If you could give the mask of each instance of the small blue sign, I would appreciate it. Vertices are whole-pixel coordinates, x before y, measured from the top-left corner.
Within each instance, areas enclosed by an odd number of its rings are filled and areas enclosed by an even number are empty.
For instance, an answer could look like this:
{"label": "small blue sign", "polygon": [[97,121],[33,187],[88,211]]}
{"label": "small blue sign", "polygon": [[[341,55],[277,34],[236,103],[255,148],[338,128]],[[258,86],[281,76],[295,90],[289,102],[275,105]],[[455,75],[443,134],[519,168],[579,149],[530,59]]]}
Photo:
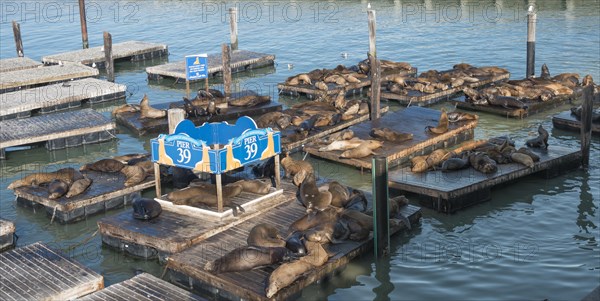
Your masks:
{"label": "small blue sign", "polygon": [[203,79],[208,77],[208,65],[207,54],[199,54],[197,55],[190,55],[185,57],[186,67],[186,76],[187,80],[194,80]]}

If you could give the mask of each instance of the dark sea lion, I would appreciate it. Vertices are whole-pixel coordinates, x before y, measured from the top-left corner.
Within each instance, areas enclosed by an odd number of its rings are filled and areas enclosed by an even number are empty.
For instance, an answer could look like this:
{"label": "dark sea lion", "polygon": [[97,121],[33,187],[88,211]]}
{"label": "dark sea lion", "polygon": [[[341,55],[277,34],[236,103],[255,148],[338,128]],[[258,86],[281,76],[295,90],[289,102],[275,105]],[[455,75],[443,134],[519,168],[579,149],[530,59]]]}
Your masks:
{"label": "dark sea lion", "polygon": [[304,131],[308,131],[307,132],[312,130],[315,129],[315,125],[320,116],[318,115],[314,115],[300,123],[299,127]]}
{"label": "dark sea lion", "polygon": [[217,260],[207,262],[204,268],[207,271],[217,274],[227,272],[237,272],[246,271],[278,263],[289,260],[293,255],[285,247],[267,248],[263,248],[251,246],[246,246],[235,249]]}
{"label": "dark sea lion", "polygon": [[271,182],[264,182],[260,180],[256,179],[252,180],[240,180],[234,183],[241,185],[243,189],[243,191],[253,193],[260,194],[264,194],[262,195],[269,193],[272,186]]}
{"label": "dark sea lion", "polygon": [[[284,178],[289,177],[293,177],[302,171],[304,175],[306,175],[314,173],[313,167],[309,162],[300,160],[294,160],[291,156],[287,156],[280,160],[284,171]],[[295,185],[300,185],[305,178],[295,179]]]}
{"label": "dark sea lion", "polygon": [[307,214],[295,221],[289,226],[288,231],[288,235],[297,231],[303,232],[320,224],[323,224],[337,220],[339,214],[343,209],[330,206],[322,211],[317,211],[312,218],[309,218]]}
{"label": "dark sea lion", "polygon": [[124,166],[125,168],[125,164],[124,164],[118,160],[112,159],[103,159],[92,163],[86,164],[82,166],[81,165],[80,171],[90,170],[94,171],[105,172],[116,172],[120,171]]}
{"label": "dark sea lion", "polygon": [[544,63],[541,68],[541,73],[540,78],[543,79],[550,79],[551,77],[549,70],[546,64]]}
{"label": "dark sea lion", "polygon": [[304,234],[305,239],[309,242],[315,242],[323,244],[330,243],[337,244],[343,241],[336,238],[334,233],[336,229],[337,221],[338,220],[320,224],[316,226],[305,231]]}
{"label": "dark sea lion", "polygon": [[497,172],[497,167],[496,162],[490,159],[487,155],[487,154],[481,152],[477,152],[472,154],[469,156],[469,161],[472,167],[481,172],[487,174],[493,173]]}
{"label": "dark sea lion", "polygon": [[445,160],[442,164],[441,171],[445,172],[446,171],[451,171],[464,169],[468,167],[469,163],[468,156],[464,158],[455,157]]}
{"label": "dark sea lion", "polygon": [[540,148],[547,149],[548,147],[548,139],[549,135],[547,131],[543,128],[541,124],[540,124],[538,128],[538,137],[531,139],[526,141],[526,145],[530,147]]}
{"label": "dark sea lion", "polygon": [[449,123],[447,114],[445,110],[446,109],[442,109],[438,124],[436,127],[431,126],[427,126],[426,129],[428,131],[435,134],[442,134],[448,131],[448,129]]}
{"label": "dark sea lion", "polygon": [[514,97],[506,96],[492,95],[487,99],[489,104],[506,108],[528,109],[528,105]]}
{"label": "dark sea lion", "polygon": [[350,209],[359,211],[364,212],[366,211],[368,203],[368,201],[365,195],[362,191],[354,189],[344,207],[346,209]]}
{"label": "dark sea lion", "polygon": [[540,161],[540,157],[536,154],[530,150],[526,148],[522,147],[521,148],[517,150],[517,152],[525,154],[532,158],[533,162],[538,162]]}
{"label": "dark sea lion", "polygon": [[142,196],[135,194],[132,204],[133,210],[132,214],[135,219],[144,220],[149,220],[153,219],[157,217],[161,214],[162,210],[160,203],[153,199],[145,198],[140,197]]}
{"label": "dark sea lion", "polygon": [[307,252],[304,242],[304,240],[303,236],[301,232],[295,232],[288,236],[285,241],[286,241],[285,247],[289,250],[293,252],[295,254],[301,255],[305,255]]}
{"label": "dark sea lion", "polygon": [[241,107],[251,107],[259,105],[270,102],[272,97],[268,96],[264,96],[248,95],[239,98],[233,99],[229,101],[229,105]]}
{"label": "dark sea lion", "polygon": [[344,151],[340,156],[340,158],[350,159],[351,158],[363,158],[371,155],[375,155],[375,154],[371,148],[371,144],[367,141],[363,142],[355,148],[348,150]]}
{"label": "dark sea lion", "polygon": [[319,191],[317,186],[315,177],[313,173],[306,176],[300,185],[298,192],[300,202],[307,208],[307,212],[310,213],[316,211],[316,210],[321,211],[329,207],[331,203],[332,199],[332,194],[328,191]]}
{"label": "dark sea lion", "polygon": [[[277,111],[275,112],[269,112],[262,115],[256,119],[256,123],[259,128],[275,127],[277,124],[277,120],[282,117],[284,113]],[[290,121],[291,123],[291,119],[290,117]]]}
{"label": "dark sea lion", "polygon": [[66,195],[66,198],[70,198],[81,194],[86,190],[87,190],[92,183],[92,180],[88,178],[84,177],[84,178],[77,180],[70,186],[68,191]]}
{"label": "dark sea lion", "polygon": [[532,167],[534,166],[534,163],[532,158],[526,154],[518,152],[515,152],[510,155],[511,160],[516,163],[519,163],[526,166],[531,168]]}
{"label": "dark sea lion", "polygon": [[448,118],[449,122],[453,122],[452,123],[460,121],[469,120],[478,120],[478,116],[474,114],[466,113],[462,112],[458,112],[454,111],[456,112],[451,112],[447,113]]}
{"label": "dark sea lion", "polygon": [[[261,178],[274,178],[275,174],[275,157],[271,157],[271,158],[252,167],[252,172],[256,177]],[[274,186],[273,184],[272,182],[272,186]]]}
{"label": "dark sea lion", "polygon": [[49,194],[48,198],[51,199],[56,199],[60,198],[64,195],[66,194],[69,189],[69,185],[63,181],[58,179],[56,179],[51,181],[48,185],[48,194]]}
{"label": "dark sea lion", "polygon": [[279,233],[278,229],[273,226],[265,223],[261,223],[254,226],[250,231],[247,239],[247,243],[249,246],[264,247],[286,247],[286,242]]}
{"label": "dark sea lion", "polygon": [[351,240],[360,241],[368,238],[369,234],[373,229],[373,217],[362,212],[355,210],[344,210],[342,213],[340,218],[346,222],[351,234],[349,237]]}
{"label": "dark sea lion", "polygon": [[147,176],[146,172],[142,167],[138,166],[130,166],[128,165],[123,167],[120,171],[122,173],[126,176],[126,179],[124,183],[125,187],[130,187],[142,182],[146,177]]}
{"label": "dark sea lion", "polygon": [[401,213],[401,209],[409,204],[409,200],[403,195],[401,195],[396,197],[389,199],[389,217],[392,218],[398,219],[404,223],[408,230],[412,228],[412,226],[409,219]]}
{"label": "dark sea lion", "polygon": [[337,207],[344,207],[348,201],[350,197],[350,192],[347,187],[343,185],[336,181],[333,181],[328,183],[328,191],[331,193],[332,197],[331,201],[331,205]]}
{"label": "dark sea lion", "polygon": [[27,176],[21,179],[13,181],[12,183],[8,185],[7,189],[14,189],[19,187],[28,186],[37,186],[46,183],[48,183],[56,179],[64,182],[69,185],[75,181],[83,177],[80,172],[72,168],[63,168],[54,172],[50,172],[34,173]]}
{"label": "dark sea lion", "polygon": [[162,118],[166,117],[167,111],[163,110],[156,109],[150,106],[148,98],[146,94],[144,94],[144,96],[140,103],[140,114],[141,118],[151,118],[153,119]]}
{"label": "dark sea lion", "polygon": [[405,141],[410,140],[414,137],[412,133],[401,133],[388,128],[373,128],[369,133],[370,136],[376,138],[386,140],[386,141],[397,142],[397,143]]}

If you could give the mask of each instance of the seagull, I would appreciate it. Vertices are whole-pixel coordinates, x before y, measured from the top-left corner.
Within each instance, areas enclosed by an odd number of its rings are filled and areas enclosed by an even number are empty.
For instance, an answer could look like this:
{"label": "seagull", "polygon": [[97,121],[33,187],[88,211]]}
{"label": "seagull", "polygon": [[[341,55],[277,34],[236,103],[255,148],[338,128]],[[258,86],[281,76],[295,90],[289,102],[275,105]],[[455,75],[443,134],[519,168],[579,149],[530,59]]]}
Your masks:
{"label": "seagull", "polygon": [[347,57],[348,59],[348,53],[346,52],[342,52],[341,54],[342,58],[346,59]]}
{"label": "seagull", "polygon": [[96,66],[97,66],[95,62],[93,62],[91,66],[91,67],[96,68]]}
{"label": "seagull", "polygon": [[62,61],[59,61],[58,64],[59,66],[63,66],[64,65]]}
{"label": "seagull", "polygon": [[369,3],[368,2],[367,9],[371,9],[371,4]]}
{"label": "seagull", "polygon": [[294,65],[290,63],[288,63],[287,66],[289,70],[293,69],[294,67]]}

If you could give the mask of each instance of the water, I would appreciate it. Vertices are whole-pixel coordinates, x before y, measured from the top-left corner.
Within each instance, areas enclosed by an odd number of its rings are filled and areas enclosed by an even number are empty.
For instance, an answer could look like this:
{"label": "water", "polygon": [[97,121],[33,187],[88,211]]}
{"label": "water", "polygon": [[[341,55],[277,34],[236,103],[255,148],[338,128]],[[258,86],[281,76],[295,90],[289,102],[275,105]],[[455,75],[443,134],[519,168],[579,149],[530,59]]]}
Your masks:
{"label": "water", "polygon": [[[377,262],[368,254],[350,263],[339,275],[303,290],[302,299],[363,300],[427,300],[443,298],[450,300],[483,299],[578,300],[600,283],[599,220],[597,211],[600,204],[600,140],[592,138],[590,171],[577,170],[553,179],[527,177],[512,185],[493,190],[491,201],[451,215],[439,214],[424,207],[422,223],[409,232],[394,236],[391,256]],[[277,66],[234,76],[237,87],[254,89],[273,96],[285,105],[295,102],[295,98],[276,96],[275,86],[289,76],[314,69],[354,63],[364,58],[368,50],[367,1],[299,1],[211,2],[165,1],[88,1],[88,27],[91,46],[102,45],[102,30],[110,31],[114,42],[136,39],[169,44],[170,61],[182,59],[184,55],[219,51],[221,43],[229,42],[227,7],[237,6],[240,13],[239,33],[240,48],[277,54]],[[373,1],[372,5],[377,11],[377,50],[380,58],[410,62],[422,71],[430,69],[446,70],[456,63],[467,62],[476,65],[496,65],[507,68],[515,79],[525,75],[526,1],[433,1]],[[131,258],[102,246],[99,235],[87,240],[96,230],[102,214],[72,225],[50,224],[46,213],[16,206],[12,192],[5,189],[9,182],[33,171],[74,166],[109,156],[149,150],[148,136],[139,138],[121,128],[115,142],[51,152],[38,148],[8,153],[9,159],[1,162],[0,217],[16,221],[19,247],[40,240],[61,249],[104,276],[106,286],[132,277],[138,269],[159,276],[164,268],[155,262]],[[546,62],[552,73],[571,72],[590,74],[600,82],[600,1],[553,1],[538,1],[536,72]],[[0,58],[15,57],[10,20],[20,21],[26,55],[37,60],[46,55],[77,49],[81,44],[76,1],[48,1],[26,2],[2,1],[1,7]],[[143,63],[121,63],[116,66],[116,81],[129,85],[127,102],[136,103],[148,92],[152,104],[180,100],[185,88],[167,81],[147,83],[144,67],[164,62],[157,60]],[[520,142],[533,135],[539,122],[550,130],[552,114],[569,109],[568,105],[524,120],[515,120],[483,114],[475,133],[477,138],[508,134]],[[370,189],[371,176],[350,168],[310,158],[322,177],[333,177],[358,188]],[[550,144],[579,148],[577,134],[552,129]],[[108,116],[115,103],[96,107]],[[393,111],[401,108],[390,102]]]}

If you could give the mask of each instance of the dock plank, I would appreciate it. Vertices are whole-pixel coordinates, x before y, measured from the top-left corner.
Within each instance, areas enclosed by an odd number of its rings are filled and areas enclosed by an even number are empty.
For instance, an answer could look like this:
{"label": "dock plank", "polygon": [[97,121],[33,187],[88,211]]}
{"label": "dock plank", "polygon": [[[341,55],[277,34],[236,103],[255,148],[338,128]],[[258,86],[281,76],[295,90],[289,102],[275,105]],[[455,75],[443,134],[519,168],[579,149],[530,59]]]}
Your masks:
{"label": "dock plank", "polygon": [[[575,133],[580,134],[581,128],[581,121],[576,118],[570,111],[566,111],[558,114],[552,117],[553,125],[556,128],[577,132]],[[592,123],[592,135],[600,135],[600,123]]]}
{"label": "dock plank", "polygon": [[34,68],[41,67],[43,64],[26,57],[15,57],[17,58],[0,59],[0,73],[19,70]]}
{"label": "dock plank", "polygon": [[[231,52],[231,69],[232,73],[242,72],[248,69],[253,69],[267,66],[274,65],[275,55],[273,55],[245,50],[236,50]],[[173,78],[177,81],[185,81],[186,77],[185,68],[185,62],[182,60],[179,61],[146,68],[146,71],[149,79],[158,79],[162,77]],[[222,53],[208,54],[208,71],[209,77],[213,77],[222,72]]]}
{"label": "dock plank", "polygon": [[[387,127],[399,132],[413,134],[413,139],[399,143],[385,141],[382,147],[374,151],[379,155],[387,157],[389,167],[403,164],[415,156],[426,154],[437,148],[451,146],[466,140],[473,139],[474,129],[477,125],[477,120],[463,121],[449,124],[449,129],[446,133],[438,135],[426,132],[425,126],[436,126],[442,112],[417,106],[412,106],[399,111],[388,113],[376,120],[363,122],[348,128],[354,132],[354,136],[363,139],[373,139],[369,134],[372,128],[381,127]],[[339,157],[343,151],[335,151],[321,152],[317,149],[322,145],[313,143],[306,146],[305,150],[313,156],[361,168],[371,169],[372,155],[363,158],[353,159],[344,159]]]}
{"label": "dock plank", "polygon": [[[113,44],[112,49],[113,57],[115,61],[119,60],[128,59],[135,61],[168,55],[168,49],[167,45],[140,41],[127,41]],[[42,57],[42,62],[46,64],[58,64],[61,62],[69,62],[80,63],[85,65],[102,64],[105,62],[105,54],[103,50],[103,45],[86,49],[82,49],[58,54],[50,55]]]}
{"label": "dock plank", "polygon": [[0,286],[0,300],[19,300],[23,299],[40,300],[62,300],[78,298],[103,288],[103,277],[91,270],[53,250],[42,243],[39,242],[0,254],[0,266],[2,286]]}
{"label": "dock plank", "polygon": [[580,166],[581,152],[566,148],[552,145],[546,150],[530,149],[540,156],[540,160],[531,168],[515,163],[504,164],[498,165],[498,171],[490,176],[477,171],[471,167],[463,170],[447,172],[443,172],[439,170],[422,173],[414,173],[407,167],[388,171],[389,187],[403,191],[412,193],[426,197],[422,205],[443,212],[450,213],[471,205],[487,201],[490,197],[490,189],[494,186],[512,181],[534,173],[545,171],[549,177]]}
{"label": "dock plank", "polygon": [[50,111],[59,107],[70,107],[63,105],[86,101],[92,103],[114,100],[125,97],[126,86],[105,81],[93,78],[87,78],[62,83],[43,86],[31,89],[27,89],[0,94],[0,118],[7,119],[11,116],[26,112],[31,116],[31,111],[43,109]]}
{"label": "dock plank", "polygon": [[78,64],[65,64],[63,65],[46,66],[40,68],[19,70],[4,72],[0,78],[0,93],[5,93],[21,89],[32,88],[36,86],[62,82],[74,79],[93,77],[98,76],[99,72],[98,69],[93,68]]}
{"label": "dock plank", "polygon": [[10,248],[14,245],[14,241],[15,225],[12,221],[1,219],[0,220],[0,251],[3,251]]}

